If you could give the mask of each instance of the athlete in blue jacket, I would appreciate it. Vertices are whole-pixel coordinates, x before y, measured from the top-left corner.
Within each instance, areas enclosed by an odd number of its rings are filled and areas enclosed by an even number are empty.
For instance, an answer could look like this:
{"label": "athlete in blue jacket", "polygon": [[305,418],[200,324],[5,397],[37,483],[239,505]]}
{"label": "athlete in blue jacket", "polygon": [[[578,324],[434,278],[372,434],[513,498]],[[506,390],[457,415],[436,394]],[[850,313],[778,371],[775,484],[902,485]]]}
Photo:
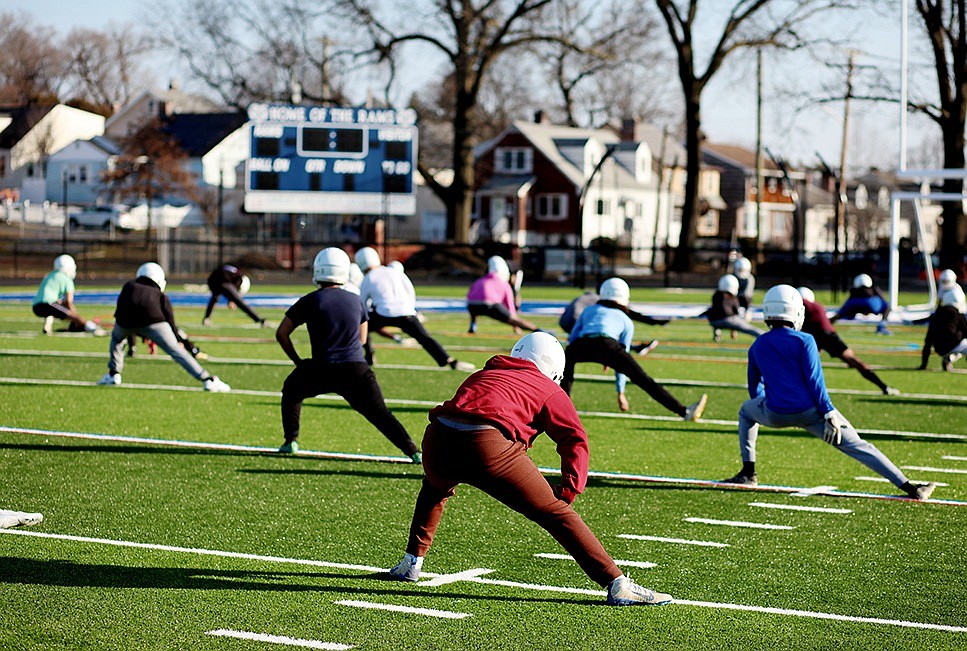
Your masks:
{"label": "athlete in blue jacket", "polygon": [[630,290],[626,282],[619,278],[610,278],[601,284],[601,299],[597,304],[587,307],[581,314],[570,335],[561,387],[570,395],[576,362],[593,362],[602,364],[615,370],[618,405],[621,411],[627,411],[631,408],[625,395],[625,388],[628,378],[662,405],[686,420],[697,421],[703,413],[708,397],[704,393],[698,401],[686,407],[646,373],[629,353],[634,332],[634,326],[627,312],[630,295]]}
{"label": "athlete in blue jacket", "polygon": [[920,500],[928,499],[937,485],[933,483],[915,485],[875,446],[862,439],[853,427],[833,405],[827,392],[817,347],[813,336],[799,331],[804,320],[804,303],[798,291],[787,285],[778,285],[768,291],[763,302],[763,313],[770,330],[756,339],[749,350],[747,379],[750,399],[744,402],[739,412],[739,438],[743,469],[736,475],[723,482],[751,486],[757,485],[755,466],[755,446],[759,424],[777,428],[802,427],[887,479],[911,497]]}

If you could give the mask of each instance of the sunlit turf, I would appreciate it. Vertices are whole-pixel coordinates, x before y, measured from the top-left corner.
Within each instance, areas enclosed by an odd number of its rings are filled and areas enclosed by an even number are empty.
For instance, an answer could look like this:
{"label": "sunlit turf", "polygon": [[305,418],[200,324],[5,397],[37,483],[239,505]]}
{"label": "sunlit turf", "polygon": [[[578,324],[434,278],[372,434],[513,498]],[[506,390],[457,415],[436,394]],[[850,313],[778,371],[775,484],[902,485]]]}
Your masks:
{"label": "sunlit turf", "polygon": [[[0,610],[9,624],[0,630],[0,648],[250,649],[279,647],[208,637],[204,632],[224,628],[354,645],[358,649],[803,649],[963,648],[967,634],[679,605],[649,609],[610,609],[598,597],[462,582],[431,588],[380,581],[365,572],[33,538],[0,534]],[[962,542],[967,534],[966,507],[826,497],[810,498],[594,478],[575,506],[615,558],[656,562],[657,568],[628,570],[637,580],[680,598],[967,627],[967,597]],[[415,465],[341,461],[1,433],[0,464],[5,479],[1,508],[43,512],[46,521],[31,531],[388,568],[401,556],[422,473]],[[40,323],[24,304],[1,304],[0,314],[0,377],[91,382],[85,386],[3,384],[0,425],[268,447],[281,443],[278,396],[288,365],[226,362],[244,359],[285,362],[270,329],[258,329],[242,314],[219,307],[213,328],[200,327],[200,308],[175,308],[180,323],[211,358],[203,364],[234,387],[267,394],[204,395],[195,381],[161,353],[152,359],[143,345],[124,370],[124,384],[179,385],[196,391],[93,387],[105,370],[108,340],[82,336],[39,336]],[[893,337],[877,337],[869,324],[843,324],[840,335],[905,396],[832,394],[835,405],[860,429],[967,434],[967,403],[912,395],[967,396],[967,373],[942,373],[935,355],[929,372],[917,371],[923,327],[898,326]],[[493,579],[596,589],[572,562],[534,558],[533,553],[562,551],[544,531],[474,489],[463,486],[450,502],[425,570],[446,573],[489,567]],[[734,425],[623,419],[585,415],[594,470],[709,479],[729,477],[740,465]],[[707,322],[693,318],[661,327],[639,326],[637,338],[663,342],[641,365],[685,404],[708,392],[706,419],[734,421],[744,392],[746,336],[714,345]],[[764,430],[759,440],[759,479],[764,483],[894,494],[893,486],[855,479],[873,473],[800,430]],[[377,377],[394,413],[419,442],[428,406],[393,404],[395,398],[436,404],[450,396],[465,374],[435,370],[427,353],[386,342],[377,347]],[[399,452],[341,400],[309,400],[303,412],[303,448],[395,456]],[[507,326],[482,319],[478,335],[467,335],[465,315],[429,313],[427,327],[455,356],[480,365],[517,339]],[[897,433],[866,436],[899,465],[967,469],[967,463],[941,458],[967,455],[964,441],[913,439]],[[581,412],[617,412],[611,375],[586,363],[573,392]],[[358,610],[334,603],[348,599],[471,613],[464,620],[437,620],[410,614]],[[829,388],[876,391],[858,374],[823,355]],[[964,475],[910,471],[912,478],[948,482],[934,497],[967,501]],[[750,530],[688,523],[686,516],[792,525],[791,531]],[[849,508],[848,515],[767,510],[748,506],[753,501]],[[716,541],[732,546],[715,549],[624,539],[626,533]],[[635,387],[628,387],[633,415],[668,416],[668,412]],[[557,466],[554,445],[542,436],[531,452],[538,465]],[[557,328],[554,317],[536,316],[539,326]],[[308,339],[300,328],[296,344],[308,355]],[[277,323],[283,311],[265,310]],[[44,352],[29,357],[10,350]]]}

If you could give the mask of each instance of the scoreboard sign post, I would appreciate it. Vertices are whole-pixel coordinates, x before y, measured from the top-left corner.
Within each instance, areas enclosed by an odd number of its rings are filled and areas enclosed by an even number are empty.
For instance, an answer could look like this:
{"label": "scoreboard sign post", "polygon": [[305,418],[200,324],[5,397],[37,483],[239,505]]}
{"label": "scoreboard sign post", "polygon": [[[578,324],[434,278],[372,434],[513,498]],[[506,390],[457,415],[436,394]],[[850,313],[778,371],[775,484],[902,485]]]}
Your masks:
{"label": "scoreboard sign post", "polygon": [[418,134],[415,110],[319,107],[254,103],[247,108],[250,124],[250,153],[246,161],[244,206],[246,211],[256,213],[337,214],[367,215],[411,215],[415,213],[416,199],[413,177],[416,162]]}

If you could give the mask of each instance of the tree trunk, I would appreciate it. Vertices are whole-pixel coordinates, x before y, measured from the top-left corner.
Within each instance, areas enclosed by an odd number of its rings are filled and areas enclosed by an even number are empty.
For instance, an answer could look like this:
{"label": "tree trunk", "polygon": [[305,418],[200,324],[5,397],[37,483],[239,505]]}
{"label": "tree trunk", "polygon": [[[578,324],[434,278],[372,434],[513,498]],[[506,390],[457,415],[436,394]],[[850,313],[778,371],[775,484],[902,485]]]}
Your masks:
{"label": "tree trunk", "polygon": [[[942,213],[943,221],[941,232],[940,264],[944,268],[954,269],[960,275],[965,262],[964,256],[967,251],[967,222],[961,202],[948,201],[943,203]],[[963,169],[965,165],[965,124],[963,116],[953,115],[942,127],[944,151],[944,168],[949,169]],[[945,179],[943,185],[943,192],[962,194],[964,181],[960,179]],[[965,107],[959,107],[963,113]]]}
{"label": "tree trunk", "polygon": [[475,178],[472,123],[474,101],[467,92],[461,89],[459,82],[455,104],[453,162],[453,180],[447,204],[448,216],[448,238],[460,244],[468,243],[473,204]]}
{"label": "tree trunk", "polygon": [[681,232],[677,249],[671,267],[675,272],[684,272],[690,269],[691,248],[694,242],[696,222],[695,216],[698,203],[699,179],[701,167],[701,153],[702,141],[700,107],[700,93],[692,89],[686,92],[685,113],[686,141],[687,156],[685,193],[681,219]]}

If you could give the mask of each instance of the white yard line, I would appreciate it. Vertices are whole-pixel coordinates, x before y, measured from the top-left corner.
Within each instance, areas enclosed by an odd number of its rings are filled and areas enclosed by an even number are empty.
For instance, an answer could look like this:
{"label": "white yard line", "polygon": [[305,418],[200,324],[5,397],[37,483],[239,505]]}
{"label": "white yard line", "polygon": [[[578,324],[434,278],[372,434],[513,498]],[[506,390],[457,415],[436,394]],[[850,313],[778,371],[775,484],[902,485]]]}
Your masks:
{"label": "white yard line", "polygon": [[[0,530],[0,535],[13,535],[127,547],[255,560],[355,570],[369,573],[388,571],[384,568],[375,568],[370,566],[278,557],[143,543],[18,530]],[[673,604],[710,608],[752,612],[851,622],[963,633],[967,633],[967,626],[956,626],[888,619],[842,615],[810,611],[726,603],[683,600],[675,600]],[[547,592],[563,593],[598,597],[604,599],[606,591],[498,580],[473,575],[467,582]],[[432,573],[422,573],[422,576],[440,576]]]}
{"label": "white yard line", "polygon": [[901,467],[906,470],[915,470],[925,472],[931,472],[953,474],[967,474],[967,469],[939,468],[934,467],[918,466],[906,465]]}
{"label": "white yard line", "polygon": [[421,615],[439,618],[450,619],[463,619],[471,616],[471,613],[465,613],[424,608],[402,606],[398,605],[352,600],[341,600],[333,603],[350,607],[373,609]]}
{"label": "white yard line", "polygon": [[[732,485],[713,480],[643,475],[619,472],[590,470],[588,477],[652,483],[689,485],[726,490],[742,490],[799,495],[821,494],[826,496],[851,497],[892,501],[916,501],[902,495],[889,495],[831,490],[820,490],[827,487],[808,488],[762,484],[753,487]],[[0,433],[17,433],[52,437],[73,438],[188,448],[223,450],[258,453],[275,453],[276,449],[272,448],[231,444],[205,443],[180,440],[147,438],[105,434],[4,426],[0,426]],[[410,464],[409,458],[400,457],[307,450],[300,449],[299,453],[290,456]],[[967,501],[931,499],[929,503],[938,505],[967,506]],[[560,475],[560,468],[540,467],[542,473],[550,475]]]}
{"label": "white yard line", "polygon": [[[134,384],[126,383],[119,386],[97,387],[94,381],[57,380],[28,378],[0,377],[0,383],[42,386],[61,386],[94,387],[101,391],[136,390],[164,390],[194,392],[204,392],[199,383],[196,387],[175,385],[145,384]],[[919,439],[927,439],[967,441],[967,434],[959,434],[872,429],[856,429],[861,434],[888,435]],[[586,417],[663,422],[682,422],[681,417],[641,414],[631,414],[616,412],[597,412],[580,410],[577,414]],[[436,407],[441,402],[437,400],[416,400],[385,397],[385,403],[412,406]],[[232,389],[231,393],[226,395],[245,395],[261,397],[280,397],[282,392],[260,390]],[[737,427],[738,422],[734,420],[714,419],[701,419],[698,423],[733,427]],[[337,395],[320,395],[308,400],[344,402],[343,398]]]}
{"label": "white yard line", "polygon": [[[657,567],[657,564],[649,562],[626,560],[619,560],[615,559],[614,561],[616,565],[621,566],[633,567],[645,569]],[[535,557],[553,560],[563,560],[574,561],[573,557],[567,554],[547,553],[534,553]]]}
{"label": "white yard line", "polygon": [[722,548],[730,547],[730,544],[716,542],[685,539],[653,536],[633,534],[620,534],[616,537],[634,540],[652,541],[659,542],[707,547]]}
{"label": "white yard line", "polygon": [[419,584],[428,587],[435,587],[469,580],[474,577],[486,575],[494,571],[490,569],[480,568],[476,568],[458,573],[450,574],[442,574]]}
{"label": "white yard line", "polygon": [[[883,483],[891,483],[890,480],[883,477],[875,476],[858,476],[853,479],[860,481],[865,481]],[[951,484],[940,482],[934,482],[939,487],[949,487]],[[909,480],[915,483],[922,483],[927,480],[911,479]]]}
{"label": "white yard line", "polygon": [[698,523],[719,526],[773,530],[792,530],[796,527],[785,525],[778,525],[740,521],[722,520],[692,517],[686,517],[683,521],[694,523]]}
{"label": "white yard line", "polygon": [[852,513],[851,509],[830,508],[820,507],[811,507],[807,506],[760,502],[751,502],[748,506],[772,509],[799,511],[814,512],[821,513],[844,514]]}
{"label": "white yard line", "polygon": [[351,645],[333,643],[266,634],[225,629],[217,629],[204,633],[211,636],[230,638],[305,648],[318,649],[329,651],[347,651],[355,647]]}
{"label": "white yard line", "polygon": [[[55,356],[102,359],[106,358],[105,354],[96,352],[35,350],[23,349],[0,349],[0,355],[49,357]],[[654,378],[662,385],[722,388],[746,390],[746,385],[741,383],[723,382],[674,378]],[[281,359],[226,358],[210,356],[206,361],[213,364],[242,365],[290,366],[292,361]],[[454,372],[448,366],[443,367],[413,364],[385,364],[377,362],[374,369]],[[945,401],[946,402],[967,402],[967,395],[957,395],[913,393],[902,393],[904,398]],[[827,392],[831,394],[863,396],[883,396],[882,392],[877,390],[847,389],[828,388]],[[614,382],[613,376],[600,374],[587,374],[575,373],[575,379],[587,381]],[[138,355],[137,360],[160,361],[170,362],[170,358],[165,354],[146,355]]]}
{"label": "white yard line", "polygon": [[947,455],[943,455],[941,458],[944,460],[963,461],[967,461],[967,457],[961,456]]}

